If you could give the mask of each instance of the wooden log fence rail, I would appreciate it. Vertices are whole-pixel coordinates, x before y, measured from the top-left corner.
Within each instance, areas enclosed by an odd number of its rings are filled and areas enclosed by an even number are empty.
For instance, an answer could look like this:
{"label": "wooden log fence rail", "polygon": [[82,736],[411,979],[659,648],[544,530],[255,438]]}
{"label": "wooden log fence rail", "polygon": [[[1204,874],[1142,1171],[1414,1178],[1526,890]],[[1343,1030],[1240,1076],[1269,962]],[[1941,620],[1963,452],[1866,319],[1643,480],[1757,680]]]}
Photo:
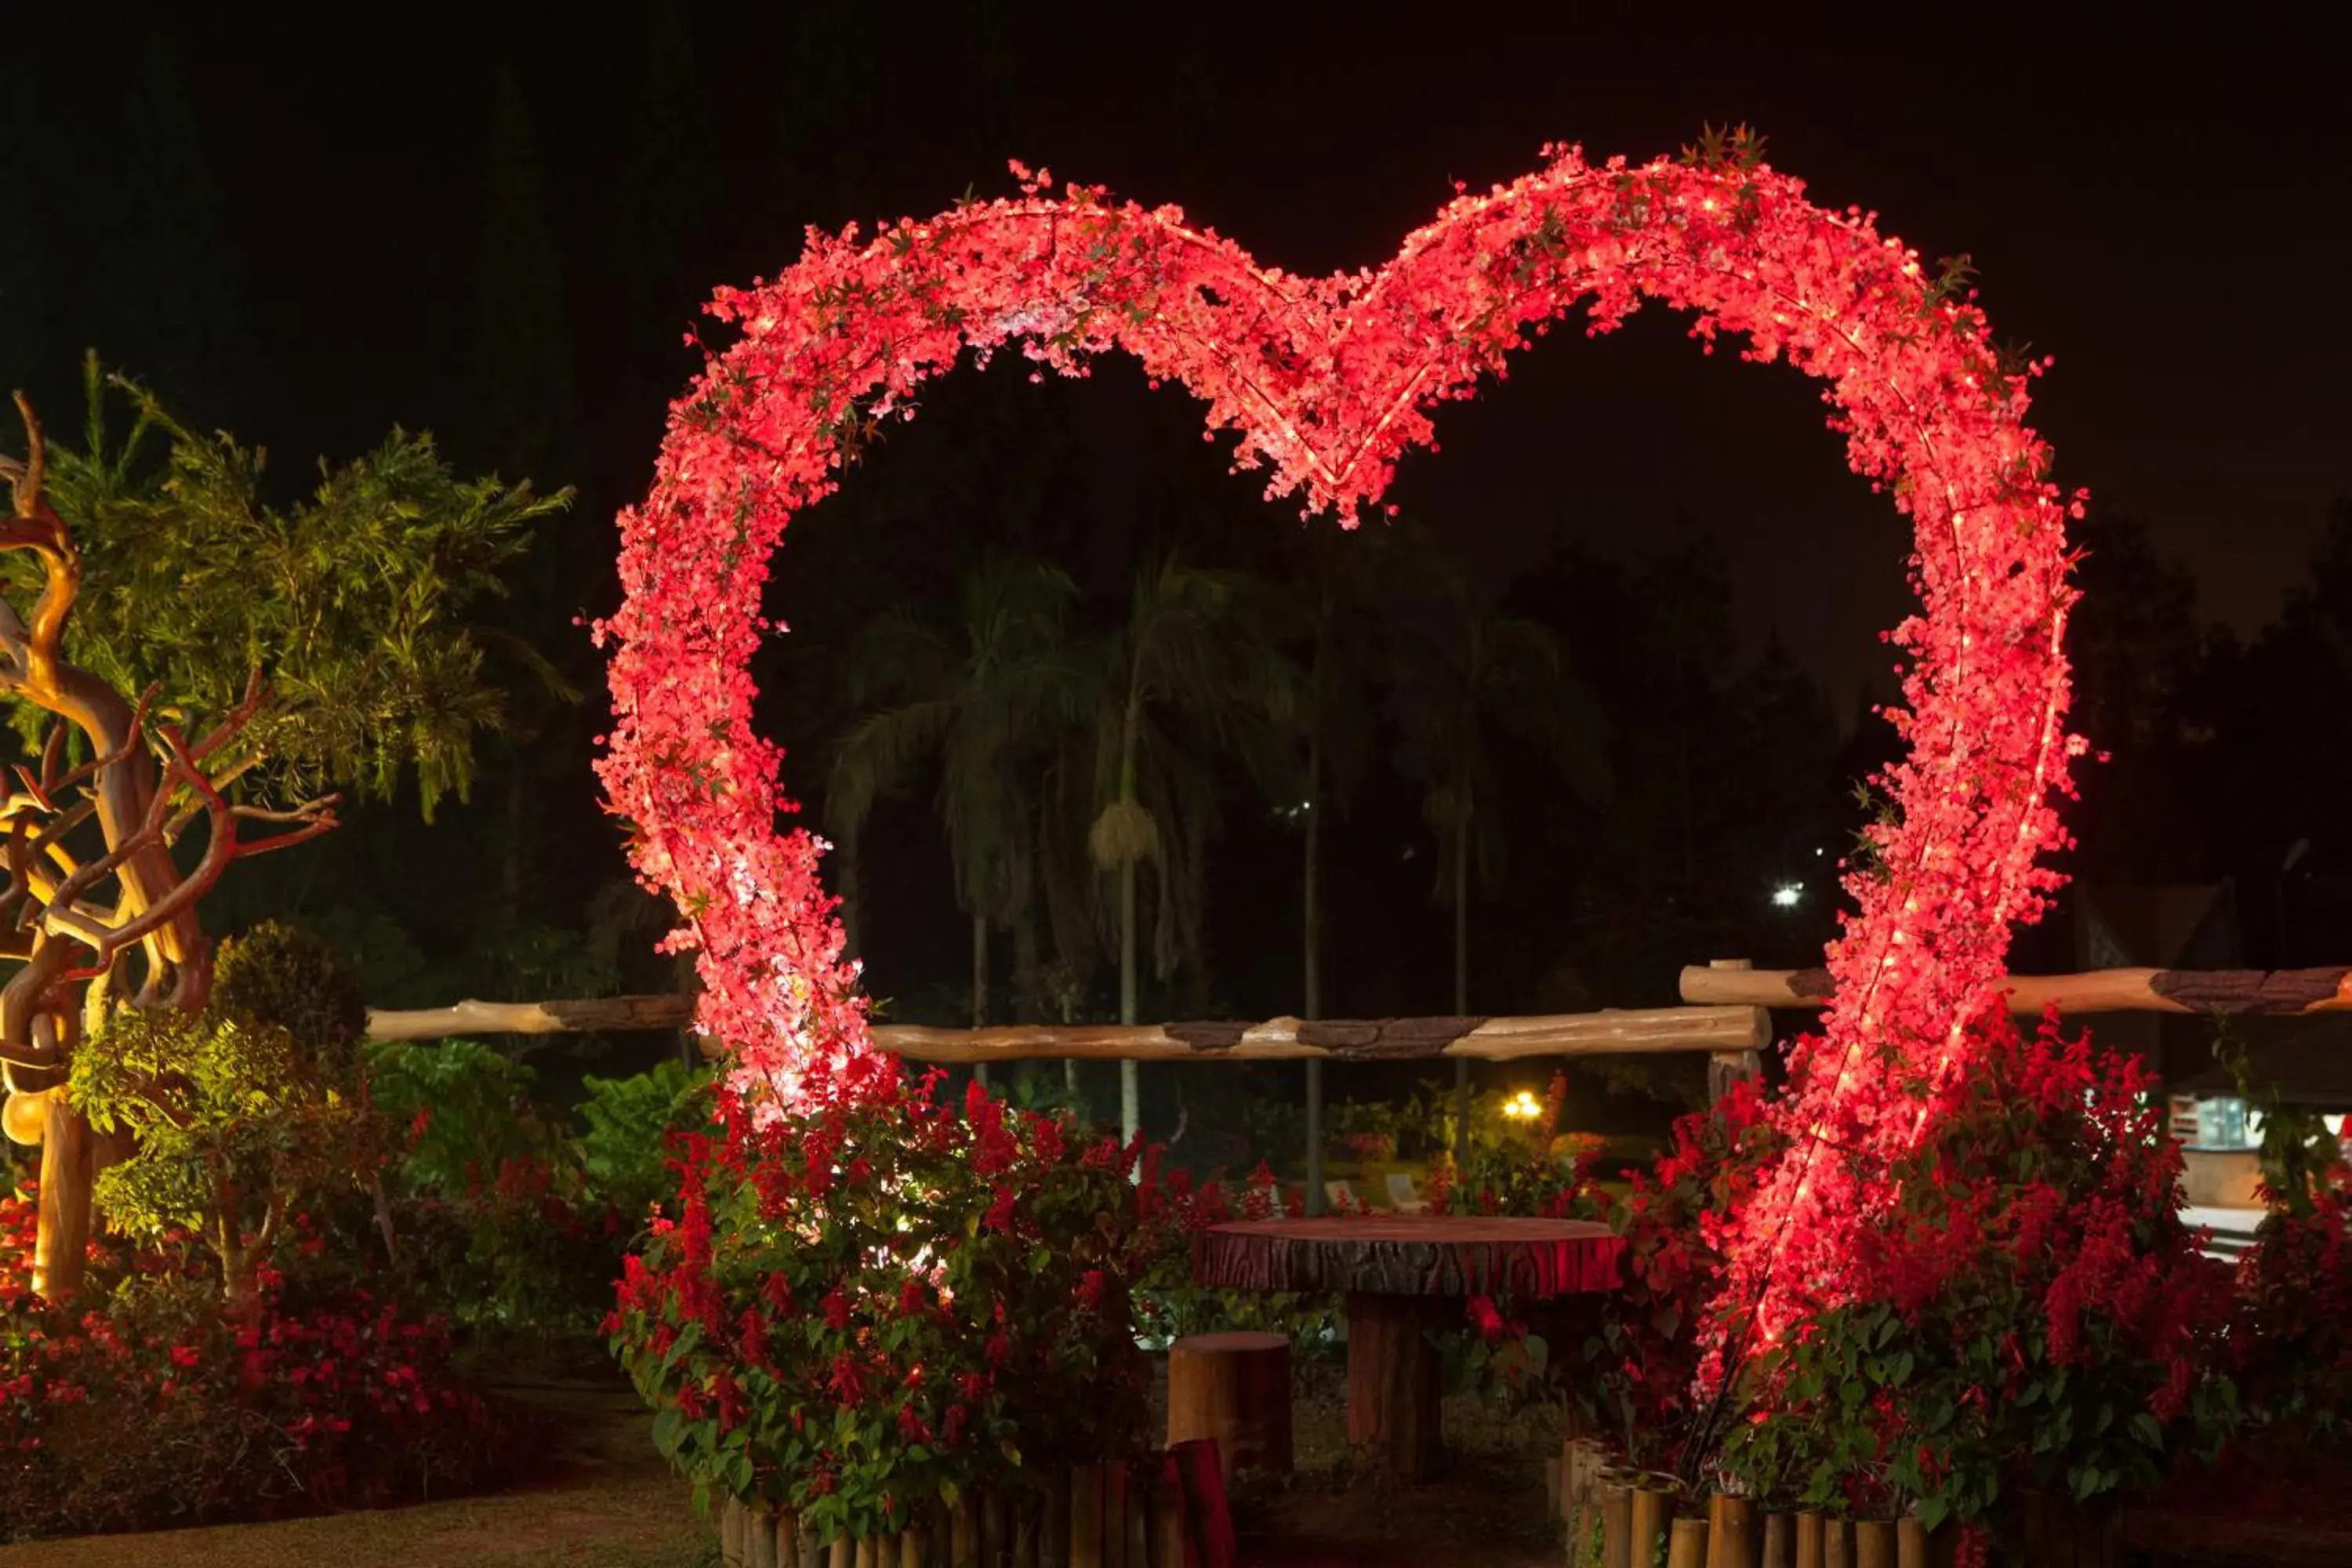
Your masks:
{"label": "wooden log fence rail", "polygon": [[[2294,1016],[2352,1010],[2352,965],[2293,970],[2243,971],[2119,968],[2065,974],[2007,976],[2001,984],[2011,1013],[2036,1016],[2053,1005],[2063,1014],[2146,1012],[2215,1016]],[[1824,969],[1760,970],[1718,964],[1685,967],[1681,973],[1679,990],[1685,1003],[1696,1005],[1745,1005],[1786,1009],[1813,1009],[1828,1004],[1832,994],[1831,977]]]}
{"label": "wooden log fence rail", "polygon": [[[1285,1016],[1261,1022],[1176,1023],[1139,1026],[1016,1026],[968,1029],[877,1024],[872,1030],[875,1044],[908,1060],[974,1066],[1042,1059],[1191,1061],[1303,1061],[1308,1141],[1304,1198],[1308,1215],[1321,1215],[1328,1201],[1323,1173],[1321,1063],[1451,1058],[1458,1062],[1642,1053],[1707,1052],[1710,1089],[1719,1094],[1734,1077],[1759,1077],[1772,1026],[1768,1010],[1750,1004],[1618,1010],[1538,1016],[1307,1021]],[[523,1034],[690,1029],[695,1017],[692,998],[677,994],[516,1003],[467,1001],[441,1010],[370,1010],[368,1034],[378,1040],[417,1040],[470,1034]],[[1457,1125],[1467,1134],[1468,1079],[1463,1075],[1456,1083]],[[699,1041],[706,1058],[719,1054],[714,1040]]]}
{"label": "wooden log fence rail", "polygon": [[[1693,1052],[1707,1053],[1709,1093],[1719,1096],[1734,1079],[1760,1077],[1763,1047],[1772,1040],[1771,1009],[1817,1009],[1831,1000],[1832,980],[1824,969],[1759,970],[1744,960],[1717,960],[1680,973],[1681,1006],[1536,1016],[1189,1023],[1133,1026],[1026,1025],[966,1029],[880,1024],[872,1030],[876,1045],[911,1061],[974,1066],[1050,1059],[1304,1062],[1309,1140],[1305,1199],[1310,1215],[1326,1208],[1321,1142],[1321,1063],[1450,1058],[1458,1061]],[[2194,1015],[2291,1016],[2352,1010],[2352,966],[2273,971],[2202,971],[2122,968],[2070,974],[2008,976],[2003,983],[2011,1012],[2027,1016],[2135,1011]],[[467,1001],[442,1009],[370,1011],[368,1033],[380,1040],[417,1040],[472,1034],[530,1035],[692,1029],[696,1005],[688,994],[508,1003]],[[19,1107],[11,1097],[8,1131],[21,1139]],[[699,1042],[706,1057],[718,1054],[715,1041]],[[1456,1111],[1466,1128],[1466,1099]]]}
{"label": "wooden log fence rail", "polygon": [[[1378,1060],[1454,1058],[1504,1061],[1533,1057],[1696,1051],[1737,1053],[1758,1050],[1769,1041],[1769,1015],[1754,1005],[1703,1005],[1517,1017],[1435,1018],[1310,1022],[1285,1016],[1257,1023],[1178,1023],[1135,1026],[1014,1026],[964,1029],[877,1024],[872,1031],[876,1044],[908,1059],[937,1063],[995,1063],[1034,1059],[1235,1060]],[[688,1028],[694,1018],[689,998],[656,995],[580,1001],[497,1003],[467,1001],[442,1009],[370,1011],[368,1036],[380,1040],[424,1039],[469,1034],[546,1034]]]}

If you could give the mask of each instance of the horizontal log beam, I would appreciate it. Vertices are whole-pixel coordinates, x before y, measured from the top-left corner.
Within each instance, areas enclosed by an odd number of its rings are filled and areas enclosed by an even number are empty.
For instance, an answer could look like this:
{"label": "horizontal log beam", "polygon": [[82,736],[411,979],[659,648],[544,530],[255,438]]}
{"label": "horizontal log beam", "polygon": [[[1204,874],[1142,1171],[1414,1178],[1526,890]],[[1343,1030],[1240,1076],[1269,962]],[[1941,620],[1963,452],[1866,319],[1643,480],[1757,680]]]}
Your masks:
{"label": "horizontal log beam", "polygon": [[[2008,976],[2002,983],[2011,1012],[2036,1016],[2053,1005],[2063,1014],[2148,1012],[2197,1015],[2290,1016],[2352,1009],[2352,967],[2272,971],[2214,971],[2120,968],[2066,974]],[[1691,966],[1681,971],[1680,992],[1685,1003],[1703,1005],[1747,1005],[1777,1008],[1817,1008],[1829,1002],[1832,988],[1826,970],[1745,970],[1717,966]]]}
{"label": "horizontal log beam", "polygon": [[1685,1052],[1731,1052],[1758,1049],[1769,1041],[1769,1016],[1752,1005],[1679,1007],[1521,1017],[1305,1022],[1285,1016],[1256,1024],[1181,1024],[1135,1026],[1016,1026],[971,1030],[878,1025],[872,1030],[877,1044],[909,1060],[964,1063],[1027,1059],[1242,1060],[1333,1059],[1352,1060],[1459,1058],[1498,1061],[1537,1057]]}
{"label": "horizontal log beam", "polygon": [[[1757,1050],[1770,1040],[1769,1016],[1752,1005],[1625,1010],[1542,1016],[1308,1022],[1285,1017],[1255,1024],[1218,1023],[1132,1026],[1014,1026],[972,1030],[878,1024],[872,1031],[877,1045],[907,1059],[941,1063],[978,1063],[1030,1059],[1396,1059],[1454,1057],[1500,1061],[1532,1057],[1684,1052],[1733,1053]],[[445,1009],[371,1011],[367,1034],[376,1039],[422,1039],[469,1034],[543,1034],[688,1028],[693,1022],[692,1003],[681,995],[519,1003],[464,1002]]]}
{"label": "horizontal log beam", "polygon": [[690,1026],[695,1013],[693,999],[678,994],[631,995],[599,999],[505,1003],[467,1000],[446,1008],[411,1010],[372,1009],[368,1015],[367,1037],[381,1040],[425,1039],[475,1034],[521,1034],[531,1035],[681,1029]]}

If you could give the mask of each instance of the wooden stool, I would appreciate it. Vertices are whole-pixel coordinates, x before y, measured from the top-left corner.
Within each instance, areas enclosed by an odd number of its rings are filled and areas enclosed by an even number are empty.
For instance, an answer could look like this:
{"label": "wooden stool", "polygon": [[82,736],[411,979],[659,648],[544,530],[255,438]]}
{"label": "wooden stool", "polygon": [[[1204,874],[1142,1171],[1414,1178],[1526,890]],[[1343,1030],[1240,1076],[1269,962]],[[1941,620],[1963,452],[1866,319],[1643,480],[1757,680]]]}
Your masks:
{"label": "wooden stool", "polygon": [[1222,1469],[1228,1480],[1236,1468],[1256,1468],[1287,1475],[1293,1467],[1290,1341],[1279,1333],[1237,1331],[1185,1336],[1171,1344],[1168,1370],[1168,1446],[1206,1437],[1217,1442]]}

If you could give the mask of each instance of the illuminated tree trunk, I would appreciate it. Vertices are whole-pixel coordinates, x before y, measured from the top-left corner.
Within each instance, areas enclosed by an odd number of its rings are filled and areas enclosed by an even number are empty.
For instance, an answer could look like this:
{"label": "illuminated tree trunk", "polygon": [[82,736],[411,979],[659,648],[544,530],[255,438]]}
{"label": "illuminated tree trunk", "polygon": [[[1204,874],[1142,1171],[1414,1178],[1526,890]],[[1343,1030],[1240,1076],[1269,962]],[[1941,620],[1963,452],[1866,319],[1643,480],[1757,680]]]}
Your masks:
{"label": "illuminated tree trunk", "polygon": [[[196,904],[239,854],[291,842],[333,826],[330,799],[279,813],[230,805],[203,767],[204,759],[250,720],[263,698],[257,679],[242,704],[212,735],[191,743],[100,679],[62,657],[63,634],[80,584],[80,563],[71,531],[41,494],[47,457],[41,426],[22,394],[16,399],[28,436],[26,459],[0,461],[12,489],[13,511],[0,521],[0,552],[28,552],[42,567],[42,588],[28,616],[0,596],[0,696],[30,703],[54,716],[36,771],[20,769],[21,791],[0,779],[0,815],[10,871],[0,910],[19,967],[0,990],[0,1060],[10,1096],[40,1096],[44,1154],[33,1287],[50,1300],[68,1300],[79,1289],[93,1218],[93,1185],[103,1151],[68,1097],[71,1055],[85,1027],[96,1027],[122,989],[113,984],[119,961],[135,948],[144,959],[137,987],[122,999],[132,1007],[200,1009],[210,995],[209,952],[196,920]],[[205,851],[195,868],[183,872],[171,856],[170,840],[200,816],[208,822]],[[236,827],[240,817],[296,825],[294,831],[240,849]],[[82,863],[64,842],[76,826],[95,819],[105,852]],[[75,768],[66,764],[67,725],[83,735],[91,760]],[[110,882],[115,897],[110,908],[92,897]]]}
{"label": "illuminated tree trunk", "polygon": [[92,1196],[95,1174],[91,1131],[85,1119],[71,1107],[61,1086],[46,1094],[34,1280],[34,1289],[54,1300],[68,1300],[79,1289],[94,1217]]}
{"label": "illuminated tree trunk", "polygon": [[[89,1127],[71,1103],[64,1080],[84,1021],[81,994],[60,979],[78,943],[66,933],[37,929],[34,951],[0,995],[0,1040],[8,1048],[8,1088],[16,1092],[46,1090],[39,1227],[36,1244],[34,1288],[51,1300],[68,1300],[79,1289],[94,1221],[95,1147]],[[128,850],[115,874],[121,897],[112,913],[121,922],[152,910],[182,879],[160,837],[140,842],[156,788],[154,762],[140,741],[135,715],[128,703],[97,678],[26,642],[26,660],[0,679],[18,694],[71,723],[83,733],[99,763],[89,788],[98,824],[109,850]],[[201,1007],[209,994],[209,965],[191,901],[144,938],[146,971],[134,1005]],[[61,630],[79,576],[79,563],[60,525],[53,551],[32,545],[49,563],[49,584],[26,637],[39,638],[45,620],[54,615],[54,634]],[[0,643],[19,629],[0,622]]]}

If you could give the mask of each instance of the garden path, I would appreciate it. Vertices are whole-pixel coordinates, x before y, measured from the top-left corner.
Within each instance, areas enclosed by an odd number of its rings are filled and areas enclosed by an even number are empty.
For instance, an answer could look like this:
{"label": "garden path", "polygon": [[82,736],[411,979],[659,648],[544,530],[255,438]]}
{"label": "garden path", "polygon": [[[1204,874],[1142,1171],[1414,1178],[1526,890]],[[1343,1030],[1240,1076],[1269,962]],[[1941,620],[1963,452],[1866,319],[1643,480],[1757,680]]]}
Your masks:
{"label": "garden path", "polygon": [[513,1396],[548,1411],[551,1451],[537,1480],[522,1489],[419,1505],[264,1523],[58,1540],[0,1548],[0,1568],[91,1568],[135,1562],[144,1568],[698,1568],[716,1562],[716,1531],[693,1513],[687,1489],[650,1446],[643,1405],[626,1386],[541,1385],[509,1390]]}

